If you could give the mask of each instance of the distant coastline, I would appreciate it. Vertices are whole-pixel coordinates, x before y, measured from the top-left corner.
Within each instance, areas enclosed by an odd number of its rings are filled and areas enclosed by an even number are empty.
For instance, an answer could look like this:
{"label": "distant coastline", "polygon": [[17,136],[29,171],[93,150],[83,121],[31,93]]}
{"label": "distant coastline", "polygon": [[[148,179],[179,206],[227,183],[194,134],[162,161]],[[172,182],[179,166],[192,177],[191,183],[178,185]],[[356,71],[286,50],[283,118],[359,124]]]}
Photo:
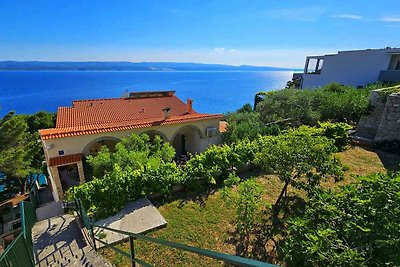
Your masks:
{"label": "distant coastline", "polygon": [[0,61],[0,71],[295,71],[299,69],[264,66],[256,66],[244,65],[238,66],[218,64],[188,63],[164,62],[97,62],[93,61],[83,62],[59,62],[37,61]]}

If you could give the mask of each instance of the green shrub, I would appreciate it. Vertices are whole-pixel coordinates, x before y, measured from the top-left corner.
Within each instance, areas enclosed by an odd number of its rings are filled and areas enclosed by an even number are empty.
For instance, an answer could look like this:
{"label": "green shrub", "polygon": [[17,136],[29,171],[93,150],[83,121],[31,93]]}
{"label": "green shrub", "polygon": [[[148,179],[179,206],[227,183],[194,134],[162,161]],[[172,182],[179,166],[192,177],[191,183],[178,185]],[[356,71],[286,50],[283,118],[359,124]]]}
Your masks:
{"label": "green shrub", "polygon": [[231,146],[224,144],[219,146],[213,145],[206,150],[202,153],[196,155],[187,161],[186,165],[184,166],[183,170],[186,180],[187,185],[194,184],[216,184],[218,180],[223,180],[227,178],[231,172],[235,171],[240,162],[239,155],[234,152]]}
{"label": "green shrub", "polygon": [[289,119],[302,122],[303,123],[311,125],[315,125],[318,120],[320,120],[321,115],[318,111],[313,109],[313,100],[314,92],[310,90],[283,89],[278,91],[269,92],[263,101],[257,105],[257,110],[260,114],[260,118],[263,123],[269,123],[285,119]]}
{"label": "green shrub", "polygon": [[305,90],[288,89],[284,89],[277,91],[269,92],[263,101],[257,105],[257,111],[259,112],[261,120],[265,123],[273,122],[278,120],[287,119],[292,119],[302,124],[313,125],[317,125],[318,121],[324,121],[345,122],[353,124],[357,123],[362,115],[368,110],[369,102],[369,97],[372,87],[364,89],[357,89],[333,83],[321,88],[313,90],[303,89]]}
{"label": "green shrub", "polygon": [[[250,179],[242,182],[235,188],[236,190],[227,187],[226,186],[222,192],[222,196],[227,206],[234,206],[236,212],[235,221],[237,230],[244,244],[244,256],[248,256],[247,255],[249,248],[251,234],[254,232],[255,227],[260,220],[263,201],[262,198],[262,188],[260,184],[254,179]],[[228,181],[238,181],[238,177],[231,176]]]}
{"label": "green shrub", "polygon": [[334,140],[334,143],[340,152],[341,151],[349,144],[349,131],[353,128],[351,125],[344,123],[339,123],[323,122],[325,123],[320,123],[319,125],[322,130],[322,135],[330,139]]}
{"label": "green shrub", "polygon": [[319,191],[314,194],[306,205],[304,214],[289,220],[288,236],[284,241],[282,248],[282,255],[288,266],[400,266],[400,258],[397,254],[400,250],[400,234],[399,230],[400,220],[400,174],[377,174],[371,176],[359,178],[359,181],[344,187],[339,191]]}
{"label": "green shrub", "polygon": [[281,127],[275,124],[269,125],[265,125],[260,119],[259,113],[253,111],[249,111],[245,106],[236,112],[226,114],[225,119],[228,124],[227,131],[222,134],[224,142],[229,144],[237,142],[246,138],[250,140],[254,140],[260,135],[275,135],[279,133]]}
{"label": "green shrub", "polygon": [[69,194],[71,198],[80,198],[84,206],[88,209],[88,213],[94,217],[101,218],[111,215],[122,209],[127,202],[136,200],[141,197],[148,196],[155,193],[159,193],[163,195],[168,195],[171,191],[173,186],[182,182],[182,178],[181,171],[172,160],[175,153],[169,143],[163,143],[158,136],[153,142],[149,142],[149,137],[146,135],[137,135],[133,134],[129,137],[124,139],[116,145],[116,150],[113,154],[105,146],[101,149],[97,156],[89,156],[88,161],[92,166],[94,175],[94,179],[70,190]]}
{"label": "green shrub", "polygon": [[230,145],[224,144],[218,146],[214,145],[210,147],[205,151],[192,157],[192,158],[188,160],[182,171],[185,178],[185,184],[191,187],[201,186],[222,182],[229,177],[230,174],[235,174],[248,168],[252,167],[253,162],[255,157],[255,153],[259,151],[258,140],[251,141],[246,138],[245,139]]}
{"label": "green shrub", "polygon": [[295,130],[286,131],[296,135],[319,136],[323,136],[333,141],[337,149],[341,152],[349,143],[349,131],[353,128],[350,124],[342,123],[322,122],[324,123],[318,123],[317,127],[303,126],[305,125],[299,127]]}
{"label": "green shrub", "polygon": [[286,193],[289,186],[305,190],[310,194],[320,185],[321,181],[331,178],[339,181],[343,176],[343,169],[340,162],[334,155],[337,150],[333,144],[333,141],[323,136],[317,135],[311,131],[321,131],[317,128],[301,127],[297,129],[290,130],[283,134],[276,136],[263,137],[259,142],[262,147],[255,157],[255,163],[268,172],[277,175],[284,185],[278,198],[275,203],[276,207]]}

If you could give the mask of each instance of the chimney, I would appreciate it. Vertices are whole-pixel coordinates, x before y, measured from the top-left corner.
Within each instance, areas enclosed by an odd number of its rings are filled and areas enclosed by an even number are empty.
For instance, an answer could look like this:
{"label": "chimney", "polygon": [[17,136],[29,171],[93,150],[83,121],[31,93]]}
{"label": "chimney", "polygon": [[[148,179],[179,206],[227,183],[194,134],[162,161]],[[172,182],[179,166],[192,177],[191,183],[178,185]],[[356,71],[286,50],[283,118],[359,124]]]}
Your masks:
{"label": "chimney", "polygon": [[186,103],[187,109],[187,113],[193,113],[193,106],[192,108],[193,100],[191,99],[187,99],[187,105]]}
{"label": "chimney", "polygon": [[171,108],[169,107],[165,107],[167,108],[163,108],[163,116],[164,120],[168,119],[170,118]]}

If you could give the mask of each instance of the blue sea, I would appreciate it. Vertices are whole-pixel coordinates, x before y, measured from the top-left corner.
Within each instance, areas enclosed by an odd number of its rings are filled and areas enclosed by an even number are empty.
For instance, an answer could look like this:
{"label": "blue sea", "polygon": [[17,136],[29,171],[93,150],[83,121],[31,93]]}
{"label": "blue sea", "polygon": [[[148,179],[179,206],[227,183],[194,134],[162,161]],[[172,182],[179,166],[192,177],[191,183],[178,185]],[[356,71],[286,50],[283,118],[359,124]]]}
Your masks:
{"label": "blue sea", "polygon": [[196,111],[206,113],[224,113],[235,110],[247,103],[253,104],[254,96],[256,92],[274,90],[283,88],[293,75],[291,71],[248,71],[244,72],[168,71],[161,72],[145,71],[141,72],[137,71],[0,71],[0,113],[1,117],[13,109],[19,114],[30,114],[42,110],[55,112],[59,106],[70,106],[73,100],[85,99],[121,97],[126,90],[133,91],[175,90],[177,96],[184,101],[188,98],[194,99],[194,107]]}

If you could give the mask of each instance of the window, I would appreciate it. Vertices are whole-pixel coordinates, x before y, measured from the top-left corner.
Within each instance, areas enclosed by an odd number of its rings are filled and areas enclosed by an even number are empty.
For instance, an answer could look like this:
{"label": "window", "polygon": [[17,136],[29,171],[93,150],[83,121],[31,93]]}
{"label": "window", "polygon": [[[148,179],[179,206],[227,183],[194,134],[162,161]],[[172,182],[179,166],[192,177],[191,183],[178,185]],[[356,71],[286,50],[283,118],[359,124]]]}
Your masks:
{"label": "window", "polygon": [[322,58],[309,58],[308,61],[306,73],[309,74],[320,74],[323,66],[323,63],[324,59]]}

